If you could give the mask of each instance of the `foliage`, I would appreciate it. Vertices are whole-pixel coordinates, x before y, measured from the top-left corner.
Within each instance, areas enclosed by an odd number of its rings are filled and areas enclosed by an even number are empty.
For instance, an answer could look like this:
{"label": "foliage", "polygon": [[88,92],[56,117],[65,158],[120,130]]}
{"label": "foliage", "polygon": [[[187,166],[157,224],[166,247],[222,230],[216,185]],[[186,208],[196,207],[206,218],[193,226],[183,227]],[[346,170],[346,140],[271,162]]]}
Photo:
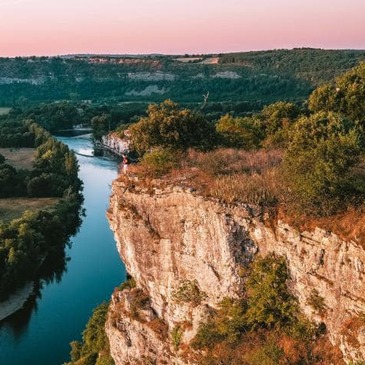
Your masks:
{"label": "foliage", "polygon": [[313,111],[331,111],[340,113],[353,120],[365,122],[365,107],[363,101],[365,97],[365,61],[358,66],[337,78],[335,84],[329,84],[323,85],[316,89],[311,95],[309,99],[309,108]]}
{"label": "foliage", "polygon": [[176,351],[177,351],[180,345],[182,339],[183,333],[183,328],[180,326],[178,325],[174,327],[171,332],[171,337],[172,343]]}
{"label": "foliage", "polygon": [[33,170],[29,172],[17,170],[6,164],[1,164],[0,191],[1,197],[8,196],[33,196],[60,197],[58,204],[47,210],[41,210],[32,212],[26,211],[21,218],[5,223],[1,222],[0,227],[0,298],[4,299],[14,290],[33,278],[40,269],[44,259],[64,248],[70,235],[74,233],[80,222],[80,205],[82,201],[81,188],[81,182],[78,177],[78,166],[77,161],[73,153],[69,151],[68,147],[57,141],[47,132],[34,123],[28,122],[24,124],[14,123],[14,130],[9,125],[6,133],[10,136],[23,127],[27,134],[27,140],[18,139],[22,143],[28,144],[28,137],[32,139],[32,144],[38,146],[36,153]]}
{"label": "foliage", "polygon": [[193,281],[185,280],[180,285],[172,294],[173,299],[178,302],[192,303],[194,305],[198,305],[205,298],[206,294],[200,290],[200,289],[196,280]]}
{"label": "foliage", "polygon": [[70,342],[71,348],[71,362],[66,365],[113,365],[114,362],[110,355],[109,346],[109,342],[104,329],[105,324],[108,311],[108,303],[103,303],[94,309],[93,313],[88,322],[84,331],[83,330],[82,342],[74,341]]}
{"label": "foliage", "polygon": [[238,53],[223,54],[220,60],[221,64],[231,64],[240,65],[252,68],[258,72],[279,75],[290,75],[295,78],[308,81],[313,85],[317,85],[330,80],[355,66],[365,58],[365,51],[347,50],[340,51],[336,50],[328,50],[309,48],[296,48],[291,50],[276,50]]}
{"label": "foliage", "polygon": [[305,212],[320,215],[329,215],[340,209],[344,208],[346,203],[352,199],[363,195],[365,191],[365,182],[361,180],[361,176],[356,176],[352,169],[359,161],[362,148],[362,131],[357,124],[336,114],[320,112],[309,117],[302,117],[296,124],[292,131],[289,145],[285,155],[284,162],[283,174],[290,189],[290,195],[293,203],[298,207],[297,209]]}
{"label": "foliage", "polygon": [[126,289],[131,289],[136,287],[136,282],[134,278],[129,278],[128,280],[124,282],[119,286],[118,290],[122,291]]}
{"label": "foliage", "polygon": [[258,116],[265,134],[265,139],[262,144],[266,148],[279,148],[286,147],[289,137],[290,130],[300,113],[300,109],[296,105],[292,103],[279,101],[279,102],[265,106]]}
{"label": "foliage", "polygon": [[160,148],[156,148],[149,152],[144,154],[141,160],[140,166],[143,171],[145,175],[156,177],[159,177],[164,175],[171,171],[175,167],[177,167],[178,163],[178,153],[165,149]]}
{"label": "foliage", "polygon": [[248,308],[245,316],[248,324],[253,327],[262,327],[271,328],[275,326],[284,327],[289,326],[296,318],[298,309],[294,298],[290,293],[287,287],[288,273],[285,260],[274,256],[269,256],[263,259],[254,261],[251,268],[251,272],[247,281],[246,287],[248,298],[247,302]]}
{"label": "foliage", "polygon": [[218,121],[216,125],[216,130],[220,139],[222,146],[236,148],[241,148],[247,150],[258,148],[262,139],[262,132],[258,121],[251,117],[241,117],[235,118],[227,114],[225,116],[221,117]]}
{"label": "foliage", "polygon": [[93,131],[93,138],[96,140],[101,140],[102,136],[107,134],[110,129],[111,129],[110,124],[110,116],[105,114],[104,114],[100,116],[96,116],[91,119],[91,124]]}
{"label": "foliage", "polygon": [[318,291],[315,289],[313,289],[310,296],[308,300],[308,304],[320,314],[324,314],[323,313],[326,307],[324,298],[323,297],[319,295]]}
{"label": "foliage", "polygon": [[267,134],[273,134],[281,129],[286,127],[286,124],[293,122],[297,118],[300,113],[299,109],[294,103],[280,101],[275,103],[265,106],[259,115],[262,122],[265,130]]}
{"label": "foliage", "polygon": [[175,103],[168,99],[159,105],[151,104],[148,108],[147,117],[140,119],[138,123],[132,125],[129,129],[132,145],[138,152],[142,154],[156,147],[160,147],[175,150],[185,150],[191,147],[204,150],[209,149],[214,142],[214,129],[203,116],[187,109],[182,109]]}
{"label": "foliage", "polygon": [[[304,318],[299,309],[298,303],[290,293],[287,286],[288,274],[284,259],[271,255],[264,258],[256,258],[249,268],[246,280],[246,291],[240,299],[225,298],[216,310],[211,309],[211,314],[207,321],[200,326],[196,335],[192,342],[193,349],[204,349],[204,355],[200,363],[205,364],[269,364],[300,364],[308,363],[309,359],[313,359],[316,343],[321,338],[319,332],[315,332],[312,324]],[[318,360],[328,354],[320,355],[316,354]]]}
{"label": "foliage", "polygon": [[283,349],[279,347],[275,341],[271,340],[259,347],[249,356],[249,361],[250,365],[277,365],[283,363],[284,353]]}

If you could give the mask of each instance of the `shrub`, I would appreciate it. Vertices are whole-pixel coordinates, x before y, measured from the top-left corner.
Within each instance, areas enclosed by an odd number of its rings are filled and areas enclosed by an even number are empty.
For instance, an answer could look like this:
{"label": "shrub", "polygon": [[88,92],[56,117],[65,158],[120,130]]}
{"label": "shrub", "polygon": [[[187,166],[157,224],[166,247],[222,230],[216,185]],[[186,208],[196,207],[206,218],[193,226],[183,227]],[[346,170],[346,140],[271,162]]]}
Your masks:
{"label": "shrub", "polygon": [[308,300],[308,304],[320,314],[323,314],[325,310],[326,307],[324,298],[323,297],[319,295],[318,291],[315,289],[313,289]]}
{"label": "shrub", "polygon": [[352,168],[359,162],[362,147],[361,132],[356,124],[334,113],[319,113],[307,118],[302,118],[295,126],[291,134],[291,139],[284,157],[283,175],[290,192],[290,201],[296,210],[322,216],[331,214],[345,207],[346,202],[357,197],[364,197],[365,189],[364,177],[359,181],[360,175],[355,180]]}
{"label": "shrub", "polygon": [[258,121],[252,118],[248,117],[241,117],[235,118],[227,114],[219,119],[218,123],[216,125],[216,130],[220,139],[220,143],[225,147],[240,148],[247,150],[258,148],[263,137],[263,135]]}
{"label": "shrub", "polygon": [[245,316],[248,324],[254,328],[258,326],[262,327],[271,328],[275,326],[284,327],[289,326],[297,319],[298,309],[295,299],[290,293],[287,287],[288,273],[285,260],[272,255],[264,258],[255,260],[252,265],[250,274],[248,278],[246,287],[248,299],[247,302],[248,308]]}
{"label": "shrub", "polygon": [[196,280],[192,281],[186,280],[180,284],[179,288],[174,291],[172,295],[173,299],[178,302],[192,303],[193,305],[197,305],[205,298],[206,294],[200,290],[200,289]]}
{"label": "shrub", "polygon": [[181,326],[178,325],[174,327],[171,332],[171,337],[172,343],[176,351],[178,349],[180,345],[183,334],[183,330]]}
{"label": "shrub", "polygon": [[131,289],[136,287],[136,282],[134,278],[129,278],[129,279],[121,284],[118,289],[121,291],[125,290],[126,289]]}
{"label": "shrub", "polygon": [[287,362],[282,362],[284,359],[284,352],[275,342],[271,340],[259,347],[248,356],[248,360],[250,365],[274,365],[283,364]]}
{"label": "shrub", "polygon": [[92,315],[89,320],[83,333],[82,339],[82,343],[75,341],[71,342],[71,362],[66,365],[114,365],[114,360],[110,357],[109,342],[104,329],[108,308],[108,303],[103,303],[95,308]]}
{"label": "shrub", "polygon": [[159,177],[165,175],[178,165],[178,154],[165,149],[160,148],[156,148],[150,152],[145,154],[141,161],[140,167],[144,174],[150,176],[155,177]]}

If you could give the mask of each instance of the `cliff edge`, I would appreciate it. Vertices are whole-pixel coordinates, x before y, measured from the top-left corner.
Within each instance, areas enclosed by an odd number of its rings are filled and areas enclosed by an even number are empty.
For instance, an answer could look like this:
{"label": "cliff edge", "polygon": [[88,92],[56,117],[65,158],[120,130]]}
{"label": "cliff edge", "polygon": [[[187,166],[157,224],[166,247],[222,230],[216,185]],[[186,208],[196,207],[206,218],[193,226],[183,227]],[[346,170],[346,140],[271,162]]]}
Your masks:
{"label": "cliff edge", "polygon": [[[365,322],[363,318],[365,311],[365,250],[356,242],[345,242],[334,234],[318,228],[310,232],[301,232],[279,220],[273,226],[265,222],[265,214],[259,208],[243,204],[229,205],[201,196],[191,189],[176,187],[151,187],[143,189],[134,181],[127,183],[116,180],[113,187],[108,218],[116,239],[119,252],[129,274],[134,278],[136,286],[121,291],[116,290],[112,297],[106,328],[110,343],[111,352],[116,364],[198,364],[193,351],[186,351],[200,324],[206,320],[212,310],[226,297],[238,298],[244,284],[243,273],[248,264],[258,255],[264,256],[272,252],[285,257],[290,274],[290,290],[297,298],[301,308],[310,320],[325,325],[331,344],[339,347],[347,363],[365,358]],[[313,305],[313,298],[320,298],[321,307]]]}

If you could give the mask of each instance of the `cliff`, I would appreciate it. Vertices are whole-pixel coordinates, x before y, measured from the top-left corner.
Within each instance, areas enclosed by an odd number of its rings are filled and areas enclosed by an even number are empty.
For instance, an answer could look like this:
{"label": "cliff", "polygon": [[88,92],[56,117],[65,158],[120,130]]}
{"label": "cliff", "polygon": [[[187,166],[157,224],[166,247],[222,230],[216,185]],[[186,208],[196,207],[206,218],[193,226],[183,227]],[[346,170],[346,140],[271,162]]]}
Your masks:
{"label": "cliff", "polygon": [[[217,201],[200,196],[190,189],[175,187],[141,189],[137,184],[114,181],[108,217],[116,239],[119,252],[127,270],[136,281],[138,287],[114,292],[110,306],[106,329],[110,342],[111,353],[117,365],[126,364],[195,364],[194,353],[184,351],[200,325],[224,297],[237,297],[244,283],[242,273],[247,265],[258,254],[265,255],[272,252],[286,257],[291,278],[290,289],[297,298],[304,313],[313,321],[325,324],[332,344],[340,348],[347,362],[365,359],[365,321],[361,318],[365,310],[365,250],[356,242],[345,242],[334,234],[317,228],[311,232],[300,232],[281,221],[269,226],[261,209],[246,205],[227,206]],[[313,305],[314,298],[320,298],[321,307]]]}

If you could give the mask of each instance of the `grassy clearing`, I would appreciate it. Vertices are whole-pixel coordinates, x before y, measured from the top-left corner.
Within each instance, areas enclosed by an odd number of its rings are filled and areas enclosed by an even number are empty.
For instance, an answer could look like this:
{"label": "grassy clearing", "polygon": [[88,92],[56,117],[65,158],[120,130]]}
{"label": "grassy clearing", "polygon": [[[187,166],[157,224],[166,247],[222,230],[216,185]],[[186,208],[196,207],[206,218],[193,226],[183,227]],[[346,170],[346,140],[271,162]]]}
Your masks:
{"label": "grassy clearing", "polygon": [[0,107],[0,115],[8,114],[11,109],[12,108],[6,107]]}
{"label": "grassy clearing", "polygon": [[[219,149],[205,153],[192,150],[183,156],[176,155],[176,161],[165,169],[161,168],[166,167],[160,160],[150,161],[145,158],[140,165],[133,165],[129,168],[128,175],[136,175],[140,177],[146,187],[151,187],[155,178],[163,176],[163,180],[159,180],[160,187],[164,185],[177,185],[181,187],[192,188],[203,195],[213,197],[227,203],[235,203],[240,202],[268,206],[276,206],[282,194],[282,189],[280,175],[280,166],[282,159],[282,151],[278,150],[262,151],[248,151],[229,149]],[[122,175],[118,179],[122,181],[126,178]],[[154,165],[162,167],[158,170]]]}
{"label": "grassy clearing", "polygon": [[0,154],[1,154],[6,158],[5,162],[10,165],[18,169],[24,169],[31,170],[34,157],[33,157],[35,149],[33,148],[0,148]]}
{"label": "grassy clearing", "polygon": [[5,198],[0,200],[0,221],[10,221],[14,219],[18,218],[27,210],[36,211],[49,208],[53,206],[58,202],[59,198]]}

